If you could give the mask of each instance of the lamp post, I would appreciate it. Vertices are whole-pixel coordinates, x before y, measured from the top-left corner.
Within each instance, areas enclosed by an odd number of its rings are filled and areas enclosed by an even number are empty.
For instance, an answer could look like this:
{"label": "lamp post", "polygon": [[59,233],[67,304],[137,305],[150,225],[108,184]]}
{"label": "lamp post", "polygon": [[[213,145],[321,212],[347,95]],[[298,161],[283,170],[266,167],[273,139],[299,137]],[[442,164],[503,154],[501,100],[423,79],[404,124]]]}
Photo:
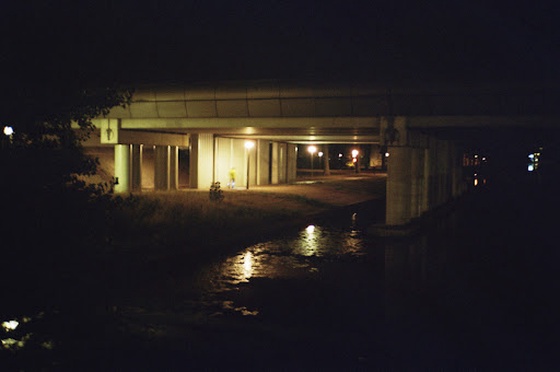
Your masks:
{"label": "lamp post", "polygon": [[245,140],[245,147],[247,151],[247,165],[246,184],[246,189],[249,190],[249,186],[250,166],[250,153],[251,149],[255,146],[255,143],[252,141],[247,140],[246,142]]}
{"label": "lamp post", "polygon": [[[11,145],[13,138],[14,129],[10,126],[4,126],[3,131],[4,134],[7,139],[8,144],[5,146],[7,146]],[[4,137],[1,142],[2,146],[2,149],[4,146]]]}
{"label": "lamp post", "polygon": [[359,173],[359,157],[358,159],[359,151],[355,149],[353,150],[352,151],[352,155],[353,161],[355,165],[355,172],[358,173]]}
{"label": "lamp post", "polygon": [[311,165],[311,176],[313,176],[313,155],[317,150],[316,146],[312,146],[314,145],[308,147],[308,152],[310,153]]}

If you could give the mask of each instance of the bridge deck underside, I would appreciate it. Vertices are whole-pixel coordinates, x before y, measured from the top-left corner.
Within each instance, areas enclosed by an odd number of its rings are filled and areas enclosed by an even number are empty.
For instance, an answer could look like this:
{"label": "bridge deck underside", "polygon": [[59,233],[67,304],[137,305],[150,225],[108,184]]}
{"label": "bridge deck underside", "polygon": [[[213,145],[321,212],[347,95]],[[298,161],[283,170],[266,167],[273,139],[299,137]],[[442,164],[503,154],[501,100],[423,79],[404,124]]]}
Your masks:
{"label": "bridge deck underside", "polygon": [[221,137],[260,139],[292,143],[350,143],[354,144],[379,143],[382,118],[397,117],[405,118],[407,129],[444,133],[452,137],[461,137],[465,131],[482,128],[505,129],[521,127],[533,129],[557,127],[560,122],[560,109],[556,102],[560,94],[555,87],[499,86],[472,86],[386,87],[353,82],[326,83],[322,82],[243,81],[245,82],[199,83],[189,86],[159,86],[143,87],[134,93],[133,101],[128,107],[114,107],[107,118],[118,119],[121,130],[140,133],[144,136],[157,133],[171,135],[187,136],[193,133],[212,133]]}

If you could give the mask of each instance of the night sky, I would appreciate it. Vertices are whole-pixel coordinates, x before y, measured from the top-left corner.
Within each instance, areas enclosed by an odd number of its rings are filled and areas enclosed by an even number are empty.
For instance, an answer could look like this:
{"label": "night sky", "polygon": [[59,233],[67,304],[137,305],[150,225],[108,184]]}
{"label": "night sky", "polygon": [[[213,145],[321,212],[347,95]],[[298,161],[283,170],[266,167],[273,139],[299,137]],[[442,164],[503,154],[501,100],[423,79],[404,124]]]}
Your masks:
{"label": "night sky", "polygon": [[2,74],[12,82],[54,83],[92,81],[153,82],[187,82],[192,80],[335,78],[370,79],[381,81],[497,81],[558,79],[560,5],[555,1],[497,2],[491,0],[447,1],[283,1],[264,0],[252,1],[29,1],[9,1],[1,2]]}

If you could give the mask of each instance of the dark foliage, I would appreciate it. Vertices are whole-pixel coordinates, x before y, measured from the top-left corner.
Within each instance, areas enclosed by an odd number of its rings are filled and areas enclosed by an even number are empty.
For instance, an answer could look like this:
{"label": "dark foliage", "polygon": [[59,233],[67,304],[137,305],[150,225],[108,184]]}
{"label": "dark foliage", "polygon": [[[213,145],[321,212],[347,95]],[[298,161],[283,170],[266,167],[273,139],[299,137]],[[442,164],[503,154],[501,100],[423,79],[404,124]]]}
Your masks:
{"label": "dark foliage", "polygon": [[128,104],[133,91],[100,71],[92,71],[91,56],[83,55],[70,59],[71,48],[63,52],[46,43],[37,48],[28,48],[16,41],[29,38],[14,28],[11,33],[4,33],[2,38],[9,38],[0,61],[3,78],[0,85],[0,130],[9,125],[15,131],[10,137],[0,133],[0,195],[2,195],[0,212],[0,253],[6,263],[3,274],[11,280],[5,282],[0,289],[4,292],[8,290],[21,298],[12,304],[31,302],[38,304],[63,294],[73,286],[61,286],[62,282],[72,283],[85,264],[91,247],[99,247],[106,237],[110,185],[86,183],[84,177],[95,174],[98,161],[87,156],[83,152],[82,143],[93,131],[91,119],[107,114],[112,107]]}

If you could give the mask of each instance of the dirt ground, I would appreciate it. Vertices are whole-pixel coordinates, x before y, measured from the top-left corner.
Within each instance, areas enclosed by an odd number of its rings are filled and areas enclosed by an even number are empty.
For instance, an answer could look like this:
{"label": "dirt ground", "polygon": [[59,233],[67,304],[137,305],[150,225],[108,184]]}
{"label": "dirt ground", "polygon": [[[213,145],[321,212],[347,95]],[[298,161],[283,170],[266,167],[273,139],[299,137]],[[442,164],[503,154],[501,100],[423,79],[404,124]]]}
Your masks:
{"label": "dirt ground", "polygon": [[[303,197],[316,200],[320,202],[334,206],[345,206],[385,197],[386,177],[386,173],[381,173],[363,172],[358,174],[349,171],[343,172],[334,172],[328,176],[321,175],[307,176],[303,177],[299,176],[296,182],[292,184],[257,186],[252,186],[249,190],[273,193],[298,195]],[[239,191],[247,191],[244,189],[239,189]]]}

